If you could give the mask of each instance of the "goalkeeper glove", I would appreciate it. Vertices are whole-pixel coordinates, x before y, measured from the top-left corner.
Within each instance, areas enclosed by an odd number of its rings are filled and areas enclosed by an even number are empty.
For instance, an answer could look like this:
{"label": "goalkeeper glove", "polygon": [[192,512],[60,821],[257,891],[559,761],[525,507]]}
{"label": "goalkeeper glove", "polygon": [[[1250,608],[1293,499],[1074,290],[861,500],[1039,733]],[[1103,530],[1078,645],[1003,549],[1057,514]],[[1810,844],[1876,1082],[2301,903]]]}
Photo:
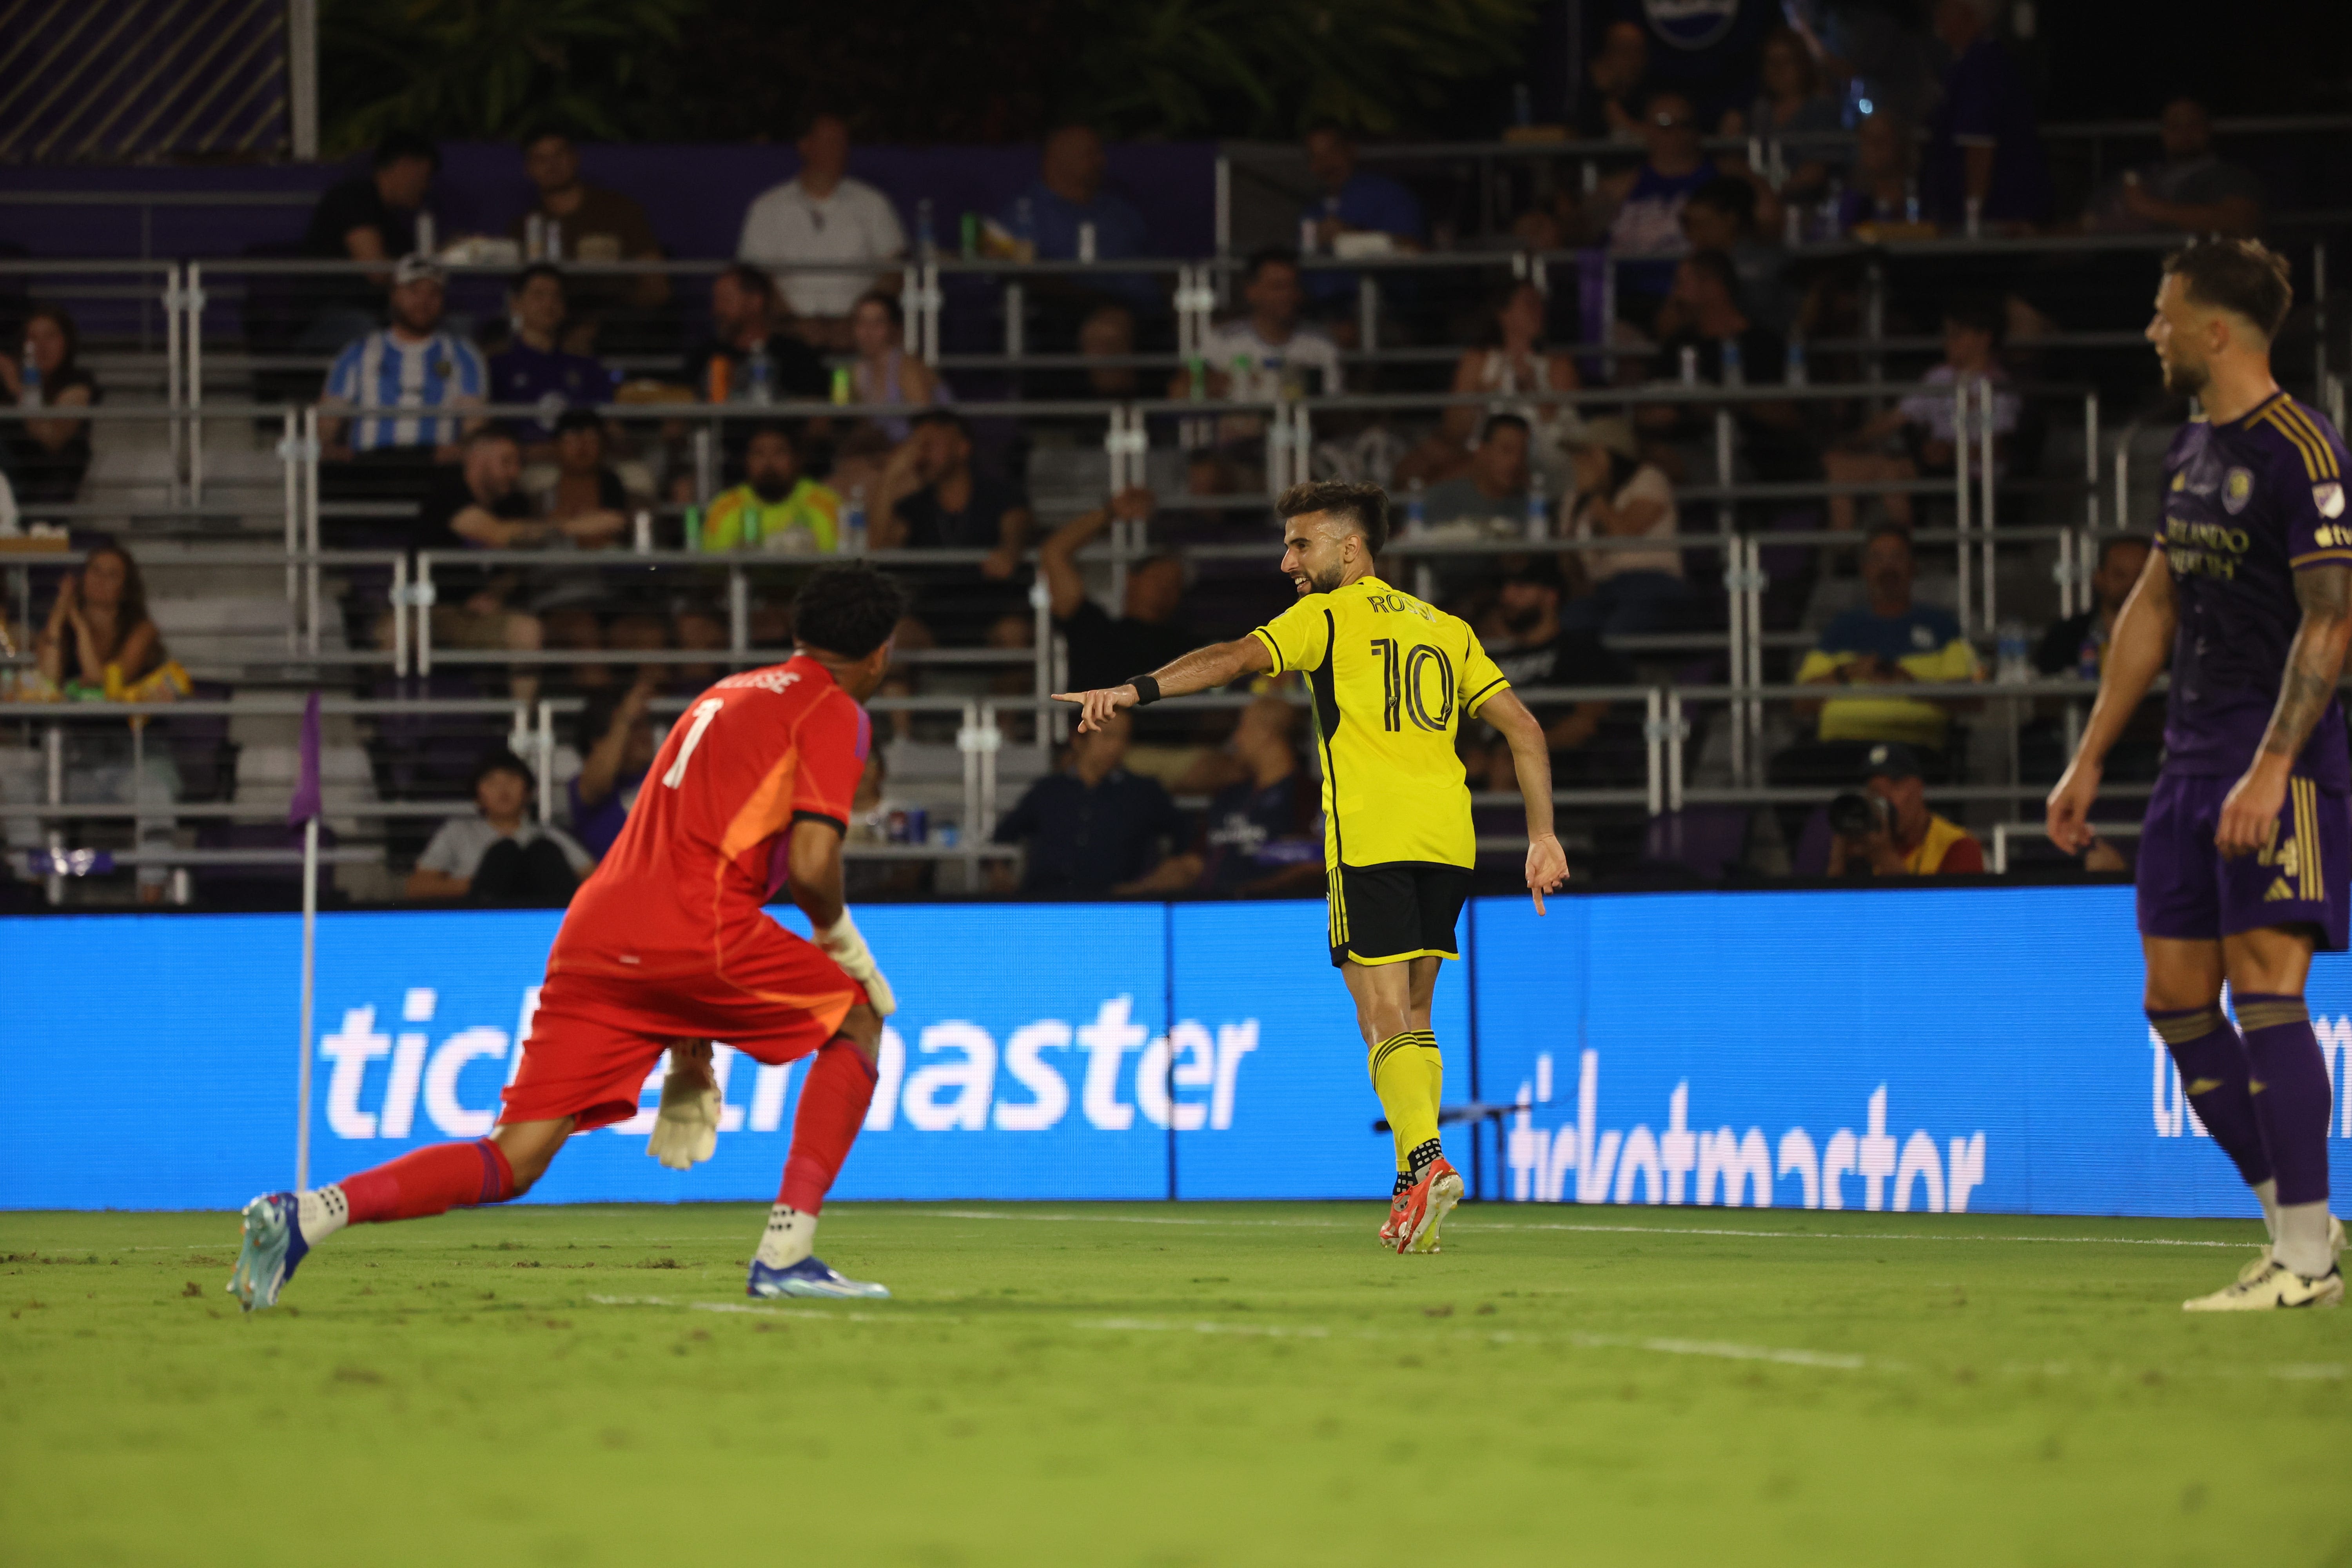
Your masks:
{"label": "goalkeeper glove", "polygon": [[852,978],[860,983],[877,1014],[887,1017],[896,1011],[895,997],[886,979],[882,975],[867,945],[845,907],[840,919],[835,925],[815,931],[817,945]]}
{"label": "goalkeeper glove", "polygon": [[714,1155],[721,1107],[719,1089],[705,1074],[674,1066],[665,1079],[656,1121],[648,1140],[647,1153],[667,1168],[683,1171]]}

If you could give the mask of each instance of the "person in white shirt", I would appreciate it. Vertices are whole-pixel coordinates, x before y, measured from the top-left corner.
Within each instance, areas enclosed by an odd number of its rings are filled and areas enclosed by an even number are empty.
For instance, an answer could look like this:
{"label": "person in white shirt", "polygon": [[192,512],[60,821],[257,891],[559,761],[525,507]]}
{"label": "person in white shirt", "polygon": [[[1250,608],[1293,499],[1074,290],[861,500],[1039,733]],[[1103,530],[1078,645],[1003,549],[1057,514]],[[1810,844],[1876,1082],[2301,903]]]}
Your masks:
{"label": "person in white shirt", "polygon": [[1563,531],[1573,540],[1643,540],[1643,545],[1575,552],[1576,566],[1591,592],[1561,607],[1561,623],[1570,628],[1604,635],[1643,634],[1674,629],[1687,607],[1689,595],[1677,542],[1678,512],[1673,484],[1662,468],[1642,458],[1631,425],[1621,417],[1596,418],[1561,443],[1571,461],[1576,484]]}
{"label": "person in white shirt", "polygon": [[762,264],[834,262],[846,264],[839,272],[781,270],[774,274],[778,289],[813,343],[844,351],[852,346],[849,319],[859,297],[875,289],[897,292],[885,264],[903,259],[907,247],[906,234],[888,198],[873,186],[845,175],[851,142],[846,122],[835,114],[814,115],[796,144],[803,162],[799,176],[761,194],[748,207],[738,246],[738,259]]}
{"label": "person in white shirt", "polygon": [[[1202,344],[1204,392],[1209,398],[1266,402],[1345,390],[1338,344],[1318,328],[1299,323],[1306,298],[1296,252],[1272,247],[1255,253],[1249,260],[1243,290],[1249,314],[1212,329]],[[1266,417],[1255,414],[1226,414],[1216,422],[1219,465],[1247,465],[1258,459]],[[1171,395],[1181,399],[1192,395],[1189,366],[1172,379]],[[1249,488],[1248,479],[1234,485],[1207,482],[1206,489]]]}

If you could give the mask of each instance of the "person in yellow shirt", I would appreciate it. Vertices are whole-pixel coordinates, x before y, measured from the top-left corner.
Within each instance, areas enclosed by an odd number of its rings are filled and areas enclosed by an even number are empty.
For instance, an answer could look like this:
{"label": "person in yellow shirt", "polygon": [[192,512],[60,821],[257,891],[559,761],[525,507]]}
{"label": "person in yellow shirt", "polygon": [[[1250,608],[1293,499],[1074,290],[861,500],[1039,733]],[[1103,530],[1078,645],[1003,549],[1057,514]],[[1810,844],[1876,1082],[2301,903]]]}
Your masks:
{"label": "person in yellow shirt", "polygon": [[773,553],[832,553],[838,548],[841,498],[835,490],[803,474],[792,431],[780,421],[756,426],[745,451],[745,482],[715,497],[703,516],[699,546],[705,552],[754,550]]}
{"label": "person in yellow shirt", "polygon": [[1081,732],[1098,728],[1118,710],[1222,686],[1247,676],[1296,670],[1305,674],[1313,701],[1322,779],[1329,955],[1354,999],[1374,1086],[1395,1135],[1396,1175],[1383,1241],[1400,1251],[1436,1252],[1442,1220],[1464,1194],[1461,1174],[1444,1159],[1437,1130],[1443,1062],[1430,1018],[1439,961],[1458,956],[1454,927],[1470,888],[1476,847],[1469,791],[1457,747],[1461,724],[1475,714],[1508,741],[1529,831],[1524,879],[1540,915],[1544,895],[1566,880],[1567,864],[1553,830],[1550,768],[1543,728],[1516,696],[1467,624],[1381,580],[1373,567],[1389,534],[1389,499],[1378,486],[1324,481],[1293,486],[1276,503],[1285,523],[1283,567],[1299,595],[1290,609],[1243,638],[1198,649],[1118,686],[1055,695],[1082,706]]}

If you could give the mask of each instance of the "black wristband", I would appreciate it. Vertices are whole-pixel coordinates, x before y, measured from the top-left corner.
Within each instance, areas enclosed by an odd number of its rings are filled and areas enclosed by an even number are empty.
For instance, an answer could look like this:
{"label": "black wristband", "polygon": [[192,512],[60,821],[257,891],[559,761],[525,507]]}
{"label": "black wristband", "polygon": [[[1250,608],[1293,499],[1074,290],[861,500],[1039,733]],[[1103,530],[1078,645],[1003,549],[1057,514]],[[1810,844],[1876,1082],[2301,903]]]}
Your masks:
{"label": "black wristband", "polygon": [[1133,677],[1129,683],[1135,689],[1138,694],[1136,707],[1150,705],[1160,700],[1160,690],[1156,678],[1151,675],[1146,674]]}

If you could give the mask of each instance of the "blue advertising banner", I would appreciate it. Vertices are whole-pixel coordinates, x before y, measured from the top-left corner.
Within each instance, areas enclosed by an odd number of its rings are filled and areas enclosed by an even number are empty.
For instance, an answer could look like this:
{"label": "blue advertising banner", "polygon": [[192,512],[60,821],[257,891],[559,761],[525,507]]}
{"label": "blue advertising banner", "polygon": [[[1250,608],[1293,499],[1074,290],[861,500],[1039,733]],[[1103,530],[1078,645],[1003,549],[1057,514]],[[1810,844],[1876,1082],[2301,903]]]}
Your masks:
{"label": "blue advertising banner", "polygon": [[[2140,964],[2124,888],[1604,895],[1556,900],[1539,921],[1523,899],[1479,900],[1464,916],[1464,963],[1443,966],[1433,1026],[1447,1050],[1446,1098],[1517,1103],[1483,1170],[1486,1194],[1521,1201],[1741,1205],[1891,1210],[2243,1215],[2248,1199],[2197,1121],[2139,1012]],[[901,999],[884,1042],[873,1110],[836,1191],[843,1199],[1114,1199],[1380,1196],[1391,1159],[1347,993],[1326,962],[1320,902],[1178,905],[873,906],[858,917]],[[228,1208],[292,1175],[299,923],[294,916],[51,917],[0,921],[17,985],[5,1028],[20,1112],[0,1152],[0,1207]],[[381,912],[321,917],[313,1081],[313,1180],[328,1182],[424,1143],[486,1132],[529,1034],[554,912]],[[803,1069],[767,1068],[721,1049],[727,1107],[716,1160],[688,1173],[667,1172],[644,1155],[656,1082],[637,1121],[576,1139],[529,1201],[769,1199],[776,1189]],[[2308,992],[2332,1074],[2352,1055],[2352,965],[2323,958]],[[2352,1116],[2338,1106],[2331,1132],[2352,1138]]]}

